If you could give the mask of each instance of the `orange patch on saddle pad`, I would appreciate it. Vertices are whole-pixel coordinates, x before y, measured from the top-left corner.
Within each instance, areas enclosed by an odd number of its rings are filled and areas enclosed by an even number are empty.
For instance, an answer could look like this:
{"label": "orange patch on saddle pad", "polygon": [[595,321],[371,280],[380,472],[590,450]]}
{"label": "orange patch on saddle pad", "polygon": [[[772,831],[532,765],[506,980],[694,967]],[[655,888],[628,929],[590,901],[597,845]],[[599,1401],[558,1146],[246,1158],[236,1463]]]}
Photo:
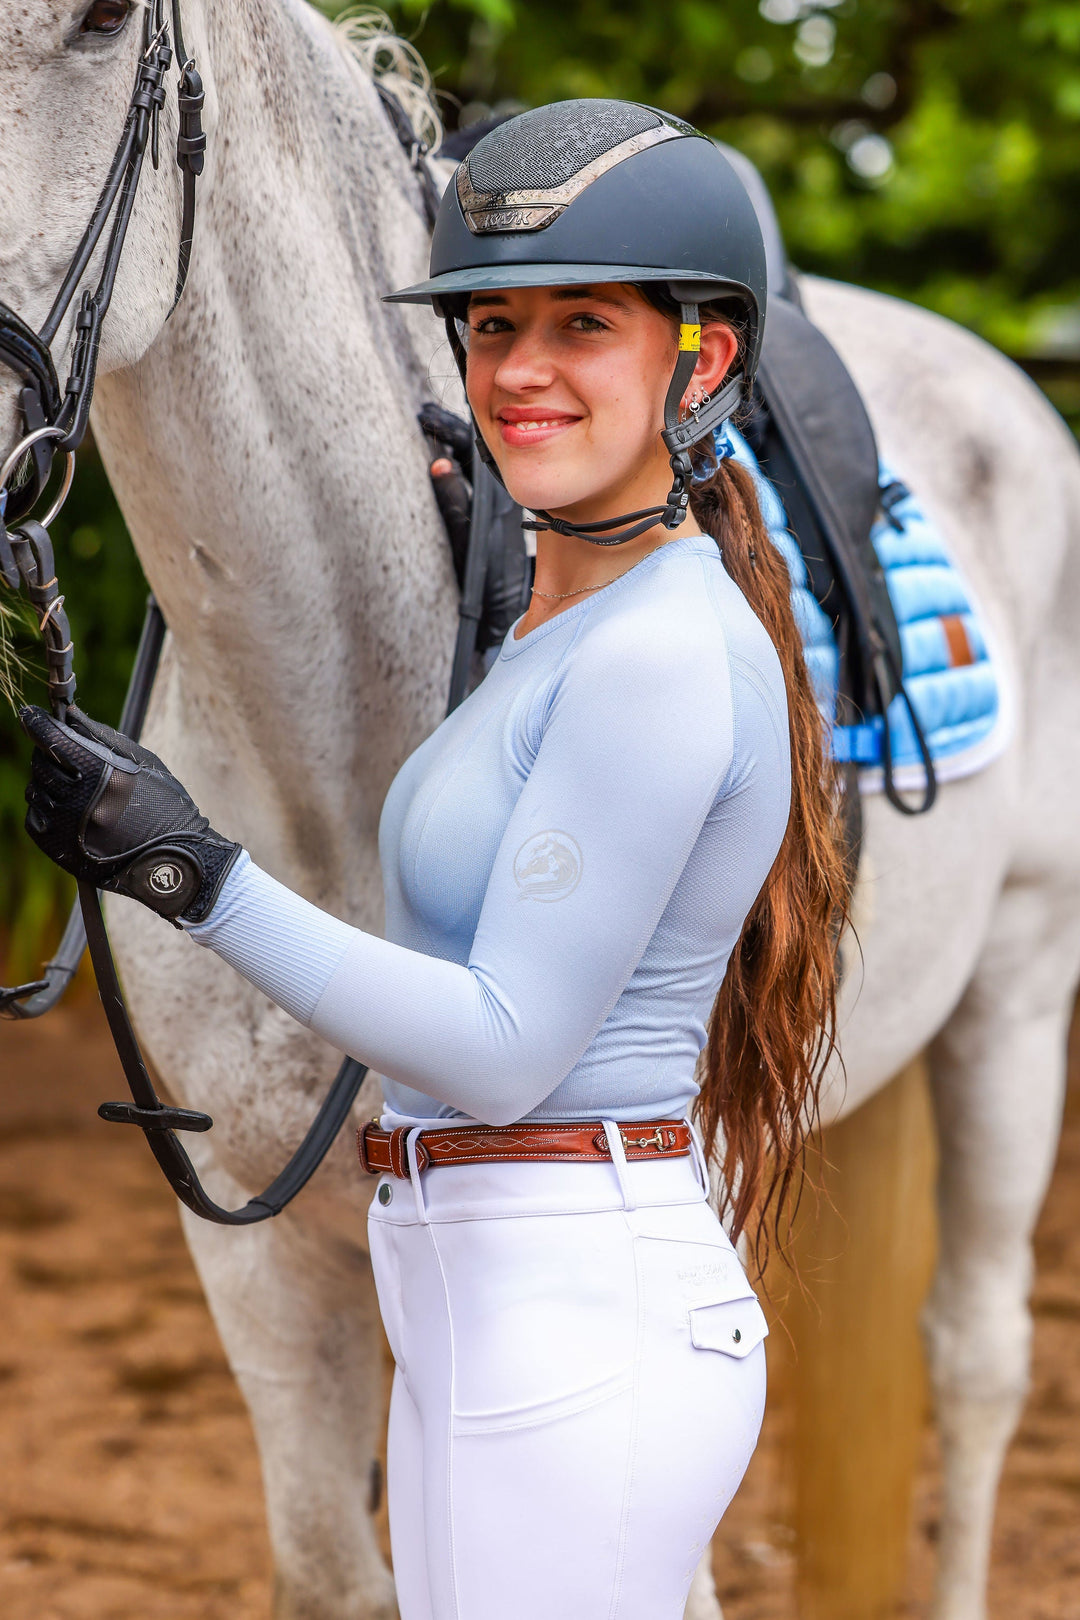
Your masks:
{"label": "orange patch on saddle pad", "polygon": [[949,654],[950,666],[955,667],[973,664],[976,660],[963,619],[958,615],[941,615],[941,622],[945,636]]}

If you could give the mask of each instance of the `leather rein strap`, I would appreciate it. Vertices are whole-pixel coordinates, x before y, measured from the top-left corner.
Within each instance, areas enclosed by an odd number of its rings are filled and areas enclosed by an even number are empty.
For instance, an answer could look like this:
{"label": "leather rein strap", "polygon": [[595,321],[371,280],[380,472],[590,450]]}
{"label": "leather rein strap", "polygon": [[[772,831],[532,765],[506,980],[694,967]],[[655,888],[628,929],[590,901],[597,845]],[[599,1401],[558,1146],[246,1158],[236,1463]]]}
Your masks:
{"label": "leather rein strap", "polygon": [[345,1059],[307,1134],[280,1174],[263,1192],[237,1210],[224,1209],[208,1195],[175,1131],[205,1132],[213,1126],[211,1115],[164,1105],[157,1095],[132,1028],[115,967],[101,910],[100,897],[93,885],[79,883],[79,896],[88,943],[101,998],[114,1041],[134,1102],[107,1102],[98,1107],[99,1116],[109,1122],[133,1124],[141,1128],[157,1161],[178,1198],[195,1214],[220,1225],[247,1225],[275,1216],[297,1195],[321,1163],[349,1113],[368,1068],[350,1057]]}
{"label": "leather rein strap", "polygon": [[[103,1102],[97,1113],[108,1122],[138,1125],[176,1196],[197,1215],[220,1225],[247,1225],[276,1215],[296,1196],[318,1168],[348,1116],[368,1069],[350,1056],[344,1060],[306,1135],[282,1171],[262,1193],[237,1210],[226,1210],[208,1195],[175,1131],[208,1132],[214,1121],[207,1113],[167,1106],[158,1097],[132,1026],[114,962],[97,889],[80,882],[77,907],[70,916],[57,956],[48,964],[44,981],[0,991],[0,1012],[18,1018],[39,1016],[56,1004],[72,979],[87,945],[105,1014],[133,1102]],[[137,742],[141,733],[166,631],[165,621],[154,598],[150,598],[119,730]],[[42,526],[27,522],[26,529],[38,531],[32,553],[39,577],[51,572],[52,552]],[[54,711],[62,717],[74,688],[68,640],[66,662],[57,673],[66,676],[65,696],[57,696],[57,681],[49,668]],[[62,606],[51,609],[50,627],[58,622],[60,639],[68,635]],[[47,585],[38,588],[38,595],[51,604],[58,601],[54,574]]]}

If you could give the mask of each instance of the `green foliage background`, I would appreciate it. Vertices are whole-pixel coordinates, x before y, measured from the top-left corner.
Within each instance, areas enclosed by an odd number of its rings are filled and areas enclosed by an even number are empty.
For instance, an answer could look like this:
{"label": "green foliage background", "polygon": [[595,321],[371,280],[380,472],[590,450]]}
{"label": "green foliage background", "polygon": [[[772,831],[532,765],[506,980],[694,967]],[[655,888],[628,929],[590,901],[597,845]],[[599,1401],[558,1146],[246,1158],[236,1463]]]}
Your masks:
{"label": "green foliage background", "polygon": [[[980,332],[1026,366],[1077,429],[1080,417],[1080,0],[759,0],[484,0],[388,0],[387,9],[400,31],[412,38],[434,74],[447,126],[570,96],[614,95],[664,106],[746,151],[762,169],[776,199],[793,259],[806,270],[873,286],[926,305]],[[101,718],[117,717],[146,590],[99,465],[84,452],[74,494],[54,536],[76,637],[85,702]],[[32,852],[19,830],[27,749],[11,716],[0,715],[0,913],[12,935],[10,973],[31,968],[54,923],[65,882]]]}
{"label": "green foliage background", "polygon": [[[118,719],[145,606],[147,587],[100,461],[91,442],[79,452],[77,478],[71,497],[51,531],[77,655],[78,697],[96,717],[114,722]],[[74,883],[37,852],[23,831],[24,795],[30,748],[10,708],[0,699],[0,942],[9,947],[0,953],[6,982],[20,982],[35,975],[43,954],[54,943],[61,917],[74,897]],[[26,701],[45,704],[44,662],[35,632],[17,637],[26,672],[21,684]]]}

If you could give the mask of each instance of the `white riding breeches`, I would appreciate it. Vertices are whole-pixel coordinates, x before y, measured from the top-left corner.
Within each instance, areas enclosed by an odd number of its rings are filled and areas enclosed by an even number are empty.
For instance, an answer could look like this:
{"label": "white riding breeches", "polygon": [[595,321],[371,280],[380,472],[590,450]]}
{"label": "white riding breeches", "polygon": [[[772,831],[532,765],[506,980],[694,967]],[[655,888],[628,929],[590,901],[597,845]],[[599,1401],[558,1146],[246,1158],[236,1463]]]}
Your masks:
{"label": "white riding breeches", "polygon": [[413,1152],[413,1181],[382,1177],[370,1212],[370,1245],[382,1315],[396,1363],[390,1418],[388,1488],[394,1569],[401,1620],[676,1620],[680,1620],[695,1568],[746,1469],[759,1433],[765,1398],[765,1320],[731,1244],[707,1203],[695,1160],[441,1165],[418,1176]]}

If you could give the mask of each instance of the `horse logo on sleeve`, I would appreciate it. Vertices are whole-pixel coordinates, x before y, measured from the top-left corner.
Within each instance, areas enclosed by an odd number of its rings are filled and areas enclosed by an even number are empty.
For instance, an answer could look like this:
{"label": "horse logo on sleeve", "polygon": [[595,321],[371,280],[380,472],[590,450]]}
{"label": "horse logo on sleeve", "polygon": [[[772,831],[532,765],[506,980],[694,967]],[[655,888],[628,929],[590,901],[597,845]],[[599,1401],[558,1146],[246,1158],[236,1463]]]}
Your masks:
{"label": "horse logo on sleeve", "polygon": [[583,857],[579,846],[572,836],[562,830],[547,830],[533,835],[520,846],[514,858],[514,876],[522,898],[548,902],[566,898],[577,886],[582,875]]}

